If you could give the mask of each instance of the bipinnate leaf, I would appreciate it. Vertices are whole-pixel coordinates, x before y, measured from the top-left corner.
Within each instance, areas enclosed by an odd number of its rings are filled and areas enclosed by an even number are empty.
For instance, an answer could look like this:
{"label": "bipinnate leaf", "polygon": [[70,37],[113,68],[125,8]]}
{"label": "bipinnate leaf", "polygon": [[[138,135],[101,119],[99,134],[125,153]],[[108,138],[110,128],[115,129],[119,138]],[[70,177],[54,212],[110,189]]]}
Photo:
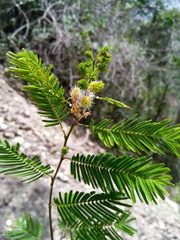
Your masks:
{"label": "bipinnate leaf", "polygon": [[21,181],[29,183],[34,181],[40,178],[44,175],[47,175],[53,172],[53,170],[50,170],[50,165],[43,166],[39,158],[36,156],[31,159],[28,159],[26,155],[23,153],[19,153],[20,144],[18,142],[16,146],[10,146],[9,142],[5,140],[3,143],[0,139],[0,173],[4,173],[6,175],[10,175],[13,177],[24,177],[25,179]]}
{"label": "bipinnate leaf", "polygon": [[105,154],[95,155],[90,155],[86,156],[77,154],[70,159],[71,163],[71,173],[75,179],[79,180],[79,181],[83,180],[85,184],[91,185],[94,188],[101,188],[103,192],[108,192],[112,193],[117,191],[125,193],[134,202],[136,202],[136,197],[138,196],[141,202],[145,201],[147,204],[151,201],[156,203],[156,198],[159,197],[165,200],[164,193],[169,194],[162,185],[168,185],[173,186],[173,184],[169,182],[172,178],[166,174],[170,171],[168,167],[164,167],[164,163],[152,165],[151,159],[148,159],[145,157],[136,158],[132,156],[125,155],[121,157],[115,157],[109,153]]}
{"label": "bipinnate leaf", "polygon": [[44,126],[50,126],[57,125],[61,124],[61,120],[65,118],[69,113],[68,105],[69,103],[64,96],[64,88],[60,87],[59,80],[53,76],[55,75],[50,73],[53,66],[46,67],[38,57],[37,55],[30,51],[27,51],[23,49],[22,52],[18,52],[17,54],[11,53],[13,52],[8,52],[7,56],[9,57],[9,61],[11,65],[10,70],[14,73],[20,78],[24,80],[31,85],[24,86],[23,90],[29,94],[29,98],[31,99],[33,104],[37,106],[40,111],[39,114],[44,117],[49,119],[44,119],[43,121],[49,123]]}
{"label": "bipinnate leaf", "polygon": [[105,97],[96,97],[96,99],[98,99],[106,101],[110,103],[111,104],[118,106],[118,107],[127,108],[131,109],[132,108],[123,103],[117,100],[111,99],[113,98]]}
{"label": "bipinnate leaf", "polygon": [[130,207],[132,206],[120,201],[128,199],[119,193],[102,193],[96,194],[94,191],[89,193],[79,192],[78,191],[74,192],[72,190],[68,193],[59,193],[59,198],[54,198],[54,201],[57,207],[59,214],[61,218],[64,223],[72,226],[78,224],[78,219],[85,224],[90,225],[96,223],[106,224],[110,222],[118,219],[117,213],[123,213],[123,210],[116,205]]}
{"label": "bipinnate leaf", "polygon": [[91,240],[89,239],[100,240],[98,239],[106,240],[108,236],[113,240],[118,240],[122,239],[117,232],[115,228],[119,229],[132,236],[136,230],[132,228],[128,225],[133,219],[129,219],[130,213],[129,211],[122,210],[119,206],[131,207],[132,206],[120,201],[127,199],[119,193],[101,193],[89,192],[91,193],[77,192],[79,191],[74,192],[71,190],[70,192],[63,195],[59,192],[59,198],[55,198],[54,201],[57,207],[59,214],[61,218],[59,221],[59,226],[63,231],[68,232],[70,231],[71,239],[84,239]]}
{"label": "bipinnate leaf", "polygon": [[117,229],[122,231],[131,236],[137,231],[128,224],[132,221],[136,219],[132,218],[129,218],[129,217],[131,213],[130,211],[124,211],[119,217],[118,215],[118,219],[113,222],[110,223],[112,224],[99,224],[99,223],[87,225],[80,221],[80,223],[74,226],[70,227],[70,228],[61,221],[59,219],[59,223],[58,225],[61,230],[67,235],[68,232],[70,235],[70,239],[72,240],[76,239],[81,240],[87,239],[85,240],[105,240],[109,239],[114,240],[123,240],[123,239],[120,235],[120,231],[117,232]]}
{"label": "bipinnate leaf", "polygon": [[127,120],[123,120],[115,124],[110,127],[109,126],[112,122],[112,120],[106,119],[98,123],[92,122],[88,125],[79,124],[83,126],[90,128],[91,132],[97,134],[102,142],[108,147],[112,147],[116,145],[120,147],[120,148],[124,150],[129,150],[141,154],[141,152],[149,153],[149,151],[160,154],[165,154],[165,150],[176,155],[176,156],[180,158],[180,126],[179,124],[171,126],[167,126],[173,121],[169,119],[163,120],[159,122],[152,122],[151,120],[139,122],[139,118],[133,118],[136,116],[133,116]]}
{"label": "bipinnate leaf", "polygon": [[16,225],[12,227],[12,230],[6,230],[4,234],[6,237],[12,240],[40,240],[43,234],[43,232],[44,228],[42,223],[39,223],[38,219],[32,219],[32,218],[29,214],[25,214],[21,217],[16,219],[15,224]]}

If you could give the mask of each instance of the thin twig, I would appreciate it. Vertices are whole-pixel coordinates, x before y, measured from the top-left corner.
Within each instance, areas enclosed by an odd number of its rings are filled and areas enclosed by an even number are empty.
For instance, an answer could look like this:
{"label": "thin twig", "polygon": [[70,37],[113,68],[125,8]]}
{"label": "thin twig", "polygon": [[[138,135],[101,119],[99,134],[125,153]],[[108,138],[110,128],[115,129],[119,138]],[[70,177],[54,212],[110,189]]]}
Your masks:
{"label": "thin twig", "polygon": [[[55,181],[60,168],[62,163],[65,158],[64,159],[65,154],[62,153],[60,160],[54,175],[55,176],[51,177],[50,189],[49,198],[49,207],[48,205],[49,213],[49,222],[50,232],[51,240],[55,240],[54,239],[53,231],[54,232],[52,221],[52,199],[54,184]],[[72,131],[75,125],[75,124],[74,120],[73,122],[70,129],[69,128],[69,133],[68,131],[67,135],[64,135],[64,143],[63,147],[66,147],[67,142]]]}

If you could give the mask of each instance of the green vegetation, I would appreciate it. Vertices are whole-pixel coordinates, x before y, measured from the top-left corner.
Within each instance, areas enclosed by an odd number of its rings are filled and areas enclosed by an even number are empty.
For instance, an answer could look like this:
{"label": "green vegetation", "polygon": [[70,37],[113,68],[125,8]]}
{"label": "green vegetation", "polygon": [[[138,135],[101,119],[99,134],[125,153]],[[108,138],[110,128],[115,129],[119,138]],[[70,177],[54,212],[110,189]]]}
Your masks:
{"label": "green vegetation", "polygon": [[[35,156],[29,160],[24,153],[19,153],[20,143],[16,146],[12,146],[6,141],[0,143],[0,173],[11,175],[14,177],[23,178],[23,181],[29,183],[45,176],[51,179],[48,205],[49,213],[49,219],[50,239],[54,240],[54,232],[57,228],[62,231],[61,239],[66,236],[72,240],[97,239],[108,240],[106,239],[118,240],[123,240],[120,232],[124,232],[132,236],[137,231],[128,224],[135,219],[130,218],[131,211],[123,209],[132,207],[125,202],[129,198],[135,204],[137,199],[148,204],[151,202],[158,204],[158,198],[165,199],[165,194],[169,194],[164,186],[174,186],[171,182],[171,176],[167,175],[171,169],[165,167],[163,163],[156,164],[152,164],[152,159],[145,157],[136,157],[127,154],[117,157],[110,153],[96,155],[90,154],[86,156],[78,153],[71,157],[67,156],[68,151],[67,144],[73,130],[76,126],[80,126],[91,129],[92,133],[97,134],[100,139],[106,146],[111,148],[116,144],[121,150],[129,150],[140,155],[143,152],[147,153],[150,151],[161,155],[169,152],[179,157],[180,139],[180,125],[169,126],[172,120],[166,119],[159,122],[146,121],[142,121],[134,116],[107,127],[112,123],[112,120],[106,119],[97,123],[91,118],[93,105],[97,92],[103,91],[105,85],[102,81],[98,81],[100,74],[107,70],[107,67],[112,57],[109,53],[109,47],[104,47],[95,55],[89,50],[84,53],[88,59],[78,64],[78,69],[83,78],[78,86],[73,87],[68,97],[65,97],[65,90],[58,80],[51,72],[52,66],[47,67],[43,64],[41,59],[31,51],[22,50],[16,54],[9,51],[7,55],[11,65],[10,69],[15,75],[28,83],[24,88],[33,104],[37,106],[40,115],[45,123],[45,127],[60,126],[64,139],[61,156],[54,172],[49,165],[43,166],[40,159]],[[11,230],[6,230],[4,234],[8,239],[29,239],[34,240],[41,239],[43,232],[43,224],[38,221],[33,219],[28,213],[17,219],[15,224]],[[80,182],[81,181],[95,189],[99,188],[101,193],[94,191],[87,193],[71,190],[65,193],[60,191],[57,197],[53,198],[54,185],[59,171],[61,171],[61,165],[63,161],[69,161],[71,175]],[[110,104],[127,108],[127,105],[112,99],[105,97],[98,100],[106,100]],[[71,124],[68,131],[63,128],[62,122],[67,116],[71,117]],[[54,226],[52,207],[56,207],[59,218],[56,226]],[[90,119],[88,125],[83,123],[87,118]]]}
{"label": "green vegetation", "polygon": [[[116,167],[116,159],[112,156],[133,155],[135,168],[142,164],[148,164],[143,170],[148,172],[152,161],[157,167],[155,174],[162,169],[164,164],[171,169],[172,183],[178,184],[172,198],[179,203],[180,164],[179,157],[179,143],[177,139],[179,132],[180,114],[180,86],[179,82],[180,70],[180,40],[179,36],[180,18],[180,10],[169,0],[121,0],[117,1],[101,0],[69,0],[65,1],[57,0],[11,0],[0,3],[0,63],[6,65],[6,52],[10,51],[11,70],[21,78],[24,84],[29,83],[23,89],[31,100],[38,108],[46,126],[60,125],[65,138],[65,145],[61,151],[63,158],[68,151],[66,145],[70,132],[66,133],[62,127],[62,120],[71,119],[72,114],[76,120],[72,128],[77,124],[89,129],[93,133],[92,137],[108,151],[111,146],[113,155],[106,158],[113,160]],[[45,175],[51,176],[50,166],[43,166],[39,158],[27,159],[26,154],[19,154],[19,146],[10,146],[8,142],[1,141],[0,148],[3,156],[0,164],[7,165],[0,172],[14,176],[24,176],[23,180],[29,182]],[[111,179],[111,186],[102,182],[102,187],[94,178],[87,180],[88,171],[94,172],[85,163],[77,164],[75,159],[87,161],[91,160],[101,162],[92,155],[86,158],[77,155],[70,159],[72,166],[76,165],[77,169],[71,174],[77,179],[82,178],[85,183],[100,187],[105,191],[106,187],[112,190],[114,185],[120,190],[119,182],[117,182],[118,175],[112,179],[111,168],[105,177]],[[155,195],[163,195],[155,188],[150,195],[148,181],[146,187],[139,185],[129,193],[132,179],[130,165],[125,166],[127,176],[122,174],[121,185],[125,187],[124,182],[130,181],[129,185],[124,190],[127,196],[132,198],[135,191],[137,195],[140,189],[146,193],[145,195],[138,194],[145,201],[155,201]],[[119,216],[118,224],[112,223],[113,229],[106,230],[104,225],[101,231],[118,239],[113,227],[122,226],[127,230],[130,212],[125,215]],[[94,240],[97,233],[97,229],[85,227],[82,223],[82,228],[77,232],[75,228],[71,237],[88,238],[90,231]],[[35,221],[27,216],[21,221]],[[94,165],[93,169],[101,169],[100,165]],[[111,56],[108,51],[107,45],[110,46]],[[143,153],[144,159],[138,156]],[[103,171],[105,162],[101,164]],[[63,224],[59,220],[59,227]],[[84,62],[84,49],[86,58]],[[134,231],[129,229],[131,235]],[[67,194],[67,200],[71,197]],[[67,94],[71,91],[71,95]]]}

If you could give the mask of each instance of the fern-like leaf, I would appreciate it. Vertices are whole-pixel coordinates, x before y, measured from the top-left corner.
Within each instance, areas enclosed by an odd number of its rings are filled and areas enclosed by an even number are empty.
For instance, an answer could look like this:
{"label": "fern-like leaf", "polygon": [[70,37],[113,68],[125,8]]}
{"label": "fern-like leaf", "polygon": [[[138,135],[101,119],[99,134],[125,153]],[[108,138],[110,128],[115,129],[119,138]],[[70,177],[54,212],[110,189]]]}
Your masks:
{"label": "fern-like leaf", "polygon": [[136,231],[135,229],[129,226],[129,223],[135,219],[133,218],[129,219],[129,217],[131,213],[130,211],[124,211],[119,217],[118,215],[118,219],[111,223],[111,225],[107,224],[100,224],[96,223],[96,224],[87,225],[81,222],[79,225],[75,225],[74,227],[69,229],[67,225],[65,226],[63,222],[59,220],[59,225],[60,229],[64,232],[69,232],[70,229],[70,232],[71,240],[77,239],[80,240],[85,240],[83,239],[90,240],[107,240],[107,238],[113,240],[123,240],[123,238],[117,233],[117,229],[118,229],[132,236]]}
{"label": "fern-like leaf", "polygon": [[54,75],[50,73],[52,66],[46,67],[38,57],[37,55],[30,51],[29,52],[23,49],[23,51],[16,54],[12,53],[13,52],[8,52],[7,56],[9,57],[9,61],[13,67],[10,67],[11,71],[18,75],[18,77],[24,80],[30,84],[30,85],[24,87],[24,91],[25,91],[29,94],[29,98],[32,100],[33,104],[37,106],[40,111],[39,113],[40,115],[51,120],[42,120],[48,124],[44,126],[50,126],[57,125],[61,124],[61,120],[65,118],[69,113],[68,105],[68,101],[64,97],[64,88],[60,87],[58,79],[54,77]]}
{"label": "fern-like leaf", "polygon": [[39,223],[38,219],[33,220],[31,216],[29,214],[25,214],[20,218],[16,219],[16,223],[14,227],[13,225],[13,230],[6,230],[4,235],[8,238],[14,240],[40,240],[43,234],[43,224],[41,223]]}
{"label": "fern-like leaf", "polygon": [[77,155],[72,157],[71,162],[71,173],[74,177],[80,181],[83,180],[85,184],[92,185],[93,188],[97,188],[99,187],[105,192],[117,192],[115,191],[123,192],[136,203],[136,193],[140,199],[143,203],[143,199],[147,204],[151,201],[156,203],[156,199],[158,196],[165,200],[163,193],[169,194],[162,185],[168,185],[172,186],[173,184],[170,183],[171,177],[165,174],[169,172],[169,168],[163,167],[164,163],[152,165],[151,159],[147,159],[146,157],[135,158],[131,156],[114,157],[112,154],[106,153],[107,154],[94,155],[90,155],[86,156],[77,154]]}
{"label": "fern-like leaf", "polygon": [[6,175],[10,175],[14,177],[24,177],[26,178],[22,181],[29,183],[34,181],[40,178],[44,175],[45,175],[49,174],[53,172],[53,170],[50,170],[50,165],[43,166],[41,163],[40,159],[36,156],[31,159],[28,159],[26,155],[23,153],[19,153],[20,144],[18,142],[16,146],[10,146],[9,142],[5,140],[4,142],[0,141],[0,173],[4,173]]}
{"label": "fern-like leaf", "polygon": [[59,192],[59,198],[54,198],[54,201],[57,207],[60,216],[65,226],[70,226],[72,227],[77,226],[82,223],[86,225],[99,224],[108,224],[118,219],[118,213],[123,213],[124,211],[116,205],[122,206],[131,207],[131,206],[127,204],[120,201],[121,200],[128,199],[121,195],[123,194],[115,193],[105,193],[97,194],[94,192],[87,193],[81,192],[77,192],[79,191],[74,192],[71,190],[70,192],[63,195]]}
{"label": "fern-like leaf", "polygon": [[160,154],[165,154],[165,150],[176,155],[180,158],[180,125],[168,126],[173,120],[166,119],[157,123],[150,120],[146,121],[139,122],[139,118],[134,118],[134,116],[126,120],[121,121],[118,123],[110,127],[108,127],[112,122],[112,120],[106,119],[97,124],[93,122],[88,125],[79,124],[81,125],[90,128],[91,132],[97,133],[102,142],[108,147],[112,147],[116,145],[125,150],[130,150],[139,154],[143,151],[146,153],[150,151]]}
{"label": "fern-like leaf", "polygon": [[119,107],[126,108],[127,108],[131,109],[132,108],[123,103],[119,101],[115,100],[111,98],[105,97],[96,97],[96,99],[98,99],[106,101],[110,103],[111,104],[113,104]]}

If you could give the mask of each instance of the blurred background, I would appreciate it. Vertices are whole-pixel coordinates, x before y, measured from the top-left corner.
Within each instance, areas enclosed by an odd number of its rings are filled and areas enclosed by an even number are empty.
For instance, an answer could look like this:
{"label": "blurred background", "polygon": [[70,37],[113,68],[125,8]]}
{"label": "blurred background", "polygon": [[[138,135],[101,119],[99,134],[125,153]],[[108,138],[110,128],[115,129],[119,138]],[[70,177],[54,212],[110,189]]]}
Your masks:
{"label": "blurred background", "polygon": [[[84,54],[86,43],[88,43],[92,51],[96,52],[101,48],[106,45],[110,46],[110,52],[113,57],[109,67],[110,70],[101,76],[103,81],[106,83],[106,87],[101,94],[123,102],[132,107],[132,110],[120,109],[115,106],[104,103],[95,105],[92,116],[99,121],[105,118],[113,118],[115,122],[133,115],[138,114],[143,120],[150,119],[154,121],[159,121],[166,118],[174,118],[173,124],[180,123],[180,1],[176,0],[69,0],[62,1],[54,0],[0,0],[0,64],[7,68],[6,55],[7,51],[18,52],[23,48],[34,51],[38,56],[42,58],[45,64],[53,64],[53,71],[66,89],[67,94],[72,86],[80,79],[76,66],[80,62],[85,60]],[[167,166],[171,168],[171,174],[176,185],[171,195],[173,200],[180,203],[180,161],[174,155],[159,156],[155,154],[149,153],[153,158],[155,162],[165,162]],[[121,154],[120,149],[114,149],[114,154]],[[10,71],[6,71],[6,77],[11,77]],[[16,83],[11,83],[16,88]]]}

